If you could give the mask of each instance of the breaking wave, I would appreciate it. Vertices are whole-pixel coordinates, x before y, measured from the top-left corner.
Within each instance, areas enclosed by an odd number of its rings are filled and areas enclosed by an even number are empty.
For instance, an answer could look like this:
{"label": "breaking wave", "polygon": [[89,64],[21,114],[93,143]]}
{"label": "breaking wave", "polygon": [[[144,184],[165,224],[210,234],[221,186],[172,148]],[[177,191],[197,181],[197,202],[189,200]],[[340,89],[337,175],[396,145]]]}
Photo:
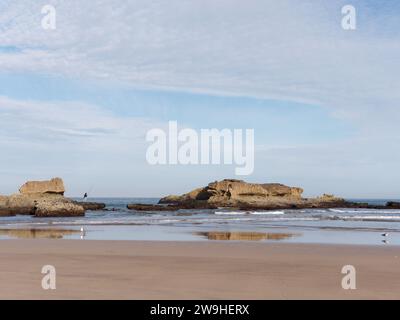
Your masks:
{"label": "breaking wave", "polygon": [[259,215],[282,215],[286,213],[283,211],[218,211],[214,213],[217,215]]}

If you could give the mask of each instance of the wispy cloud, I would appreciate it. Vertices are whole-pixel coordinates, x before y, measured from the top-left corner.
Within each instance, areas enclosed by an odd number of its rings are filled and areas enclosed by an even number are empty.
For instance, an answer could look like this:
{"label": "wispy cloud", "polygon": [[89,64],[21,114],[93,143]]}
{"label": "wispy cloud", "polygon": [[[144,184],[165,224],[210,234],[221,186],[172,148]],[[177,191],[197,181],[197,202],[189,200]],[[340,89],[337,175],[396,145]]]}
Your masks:
{"label": "wispy cloud", "polygon": [[[339,109],[341,116],[359,108],[374,109],[377,104],[392,107],[399,97],[397,81],[400,70],[400,47],[399,34],[392,28],[397,26],[393,19],[368,19],[371,12],[379,17],[380,7],[371,8],[359,1],[355,1],[360,23],[357,31],[349,32],[340,28],[342,1],[333,1],[328,4],[317,1],[275,1],[253,0],[245,2],[235,0],[205,1],[151,1],[139,0],[122,2],[113,0],[77,1],[48,1],[57,7],[57,31],[46,31],[40,28],[40,1],[24,1],[14,0],[4,7],[0,16],[0,25],[6,25],[0,36],[0,45],[21,48],[18,52],[0,52],[0,66],[2,70],[29,70],[41,72],[60,73],[76,77],[90,77],[123,81],[135,87],[160,87],[165,89],[252,96],[311,102]],[[374,28],[382,30],[381,34],[367,33]],[[390,10],[385,7],[385,17],[391,17]]]}
{"label": "wispy cloud", "polygon": [[11,138],[23,141],[30,141],[35,140],[41,143],[56,143],[60,138],[66,142],[74,143],[76,138],[80,140],[80,145],[84,145],[85,139],[89,141],[91,146],[98,144],[104,147],[109,139],[112,143],[106,147],[111,147],[119,139],[124,139],[129,140],[133,143],[136,141],[142,141],[146,131],[156,125],[154,121],[142,118],[122,117],[116,115],[102,108],[77,102],[42,102],[14,100],[9,98],[0,96],[0,114],[2,121],[2,125],[0,129],[2,141]]}

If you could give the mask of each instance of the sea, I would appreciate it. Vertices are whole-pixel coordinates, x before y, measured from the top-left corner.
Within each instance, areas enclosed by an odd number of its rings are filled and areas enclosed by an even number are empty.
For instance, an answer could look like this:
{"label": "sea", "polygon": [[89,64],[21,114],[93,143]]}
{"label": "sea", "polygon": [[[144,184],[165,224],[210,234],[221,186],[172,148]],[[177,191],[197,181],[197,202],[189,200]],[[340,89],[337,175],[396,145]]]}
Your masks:
{"label": "sea", "polygon": [[[341,208],[329,209],[281,210],[271,211],[240,211],[223,208],[212,210],[181,210],[173,212],[141,212],[127,209],[128,203],[157,204],[159,198],[89,198],[89,202],[101,202],[106,204],[106,209],[101,211],[87,211],[85,217],[39,218],[28,216],[0,217],[0,239],[44,238],[86,240],[131,240],[154,241],[243,241],[334,244],[379,245],[384,246],[400,245],[400,210],[352,209]],[[351,201],[366,202],[380,206],[388,201],[399,201],[399,199],[347,199]]]}

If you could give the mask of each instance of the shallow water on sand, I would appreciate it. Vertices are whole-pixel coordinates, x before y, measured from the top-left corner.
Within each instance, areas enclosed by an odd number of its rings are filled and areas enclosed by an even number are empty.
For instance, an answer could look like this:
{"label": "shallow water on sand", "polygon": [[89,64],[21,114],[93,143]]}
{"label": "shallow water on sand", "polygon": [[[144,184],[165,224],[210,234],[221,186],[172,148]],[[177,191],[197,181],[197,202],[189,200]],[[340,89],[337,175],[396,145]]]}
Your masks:
{"label": "shallow water on sand", "polygon": [[[225,209],[209,210],[181,210],[174,212],[139,212],[126,209],[127,203],[139,203],[156,204],[158,199],[151,198],[94,198],[89,201],[106,203],[108,210],[88,212],[85,217],[60,218],[36,218],[28,216],[5,217],[0,219],[0,239],[19,238],[23,237],[40,238],[88,239],[99,240],[141,240],[182,241],[248,241],[271,242],[275,241],[286,242],[325,243],[400,245],[400,210],[350,209],[329,209],[285,210],[250,212],[243,212]],[[361,201],[373,204],[383,204],[390,200],[367,200]],[[18,235],[15,229],[21,229]],[[390,233],[385,238],[383,233]]]}

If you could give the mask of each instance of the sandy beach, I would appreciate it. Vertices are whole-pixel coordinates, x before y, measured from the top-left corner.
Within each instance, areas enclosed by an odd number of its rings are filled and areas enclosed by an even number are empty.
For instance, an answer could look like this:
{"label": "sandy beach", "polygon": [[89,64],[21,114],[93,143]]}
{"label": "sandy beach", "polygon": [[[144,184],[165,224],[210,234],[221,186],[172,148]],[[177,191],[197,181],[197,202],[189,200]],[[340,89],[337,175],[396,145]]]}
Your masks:
{"label": "sandy beach", "polygon": [[[306,244],[273,244],[238,242],[168,242],[112,241],[40,240],[5,240],[0,242],[0,299],[400,299],[400,247],[386,247]],[[344,265],[353,265],[357,271],[357,290],[343,290],[341,286],[342,277],[341,270]],[[54,265],[57,272],[57,289],[45,291],[41,286],[43,265]]]}

